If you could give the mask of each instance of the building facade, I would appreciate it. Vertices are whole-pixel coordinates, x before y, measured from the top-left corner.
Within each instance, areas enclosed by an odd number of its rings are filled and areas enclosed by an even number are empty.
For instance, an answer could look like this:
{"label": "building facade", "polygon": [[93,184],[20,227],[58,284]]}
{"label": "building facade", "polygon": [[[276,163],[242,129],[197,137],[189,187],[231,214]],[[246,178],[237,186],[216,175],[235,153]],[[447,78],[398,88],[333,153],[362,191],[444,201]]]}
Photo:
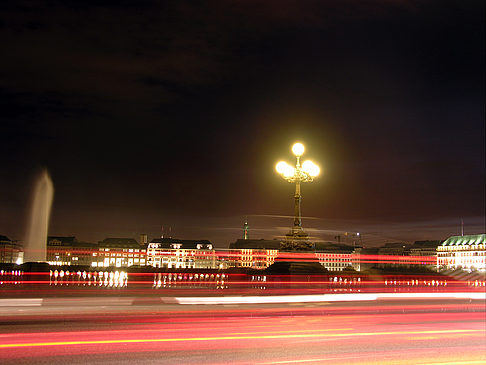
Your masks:
{"label": "building facade", "polygon": [[429,269],[436,270],[437,264],[437,249],[441,244],[442,241],[438,240],[428,240],[426,241],[415,241],[413,245],[411,246],[410,251],[410,256],[415,257],[419,257],[421,261],[419,262],[423,265],[427,266]]}
{"label": "building facade", "polygon": [[119,267],[142,266],[146,266],[146,246],[140,245],[135,239],[129,238],[107,238],[97,244],[84,242],[80,242],[73,236],[64,237],[62,236],[49,236],[47,242],[47,262],[51,265],[64,266],[76,265],[98,267]]}
{"label": "building facade", "polygon": [[23,251],[22,246],[11,240],[7,237],[3,235],[0,235],[0,263],[17,264],[23,264]]}
{"label": "building facade", "polygon": [[361,271],[360,262],[360,253],[361,249],[360,247],[356,248],[345,244],[326,242],[315,242],[315,253],[321,265],[325,267],[329,271],[343,271],[344,269],[351,268],[357,271]]}
{"label": "building facade", "polygon": [[229,267],[244,268],[249,268],[261,270],[265,269],[274,263],[278,255],[281,242],[277,240],[251,239],[239,239],[235,242],[230,244],[229,248],[228,257]]}
{"label": "building facade", "polygon": [[106,267],[110,266],[115,267],[146,266],[147,262],[147,246],[143,244],[139,244],[134,238],[106,238],[102,241],[98,242],[97,252],[93,252],[92,262],[91,266],[96,267]]}
{"label": "building facade", "polygon": [[461,269],[469,271],[477,271],[486,272],[486,234],[479,234],[477,235],[453,236],[444,241],[441,245],[437,247],[437,267],[439,270],[450,269]]}
{"label": "building facade", "polygon": [[47,240],[47,248],[46,257],[47,261],[50,265],[61,266],[68,265],[75,265],[90,266],[92,261],[92,253],[95,252],[97,247],[93,243],[80,242],[73,236],[49,236]]}
{"label": "building facade", "polygon": [[147,265],[158,268],[193,269],[215,269],[219,268],[217,263],[215,250],[211,242],[207,240],[185,240],[169,238],[155,238],[147,245]]}

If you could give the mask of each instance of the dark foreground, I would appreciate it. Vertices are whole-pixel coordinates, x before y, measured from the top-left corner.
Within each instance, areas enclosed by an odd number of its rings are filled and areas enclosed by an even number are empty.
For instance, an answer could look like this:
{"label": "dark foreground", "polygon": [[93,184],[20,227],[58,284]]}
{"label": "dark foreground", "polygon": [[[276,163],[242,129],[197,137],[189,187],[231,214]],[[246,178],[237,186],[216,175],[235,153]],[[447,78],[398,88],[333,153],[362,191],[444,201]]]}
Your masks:
{"label": "dark foreground", "polygon": [[74,364],[97,363],[120,364],[226,364],[290,364],[294,363],[389,364],[486,364],[486,340],[485,301],[466,299],[392,299],[373,301],[344,302],[202,305],[184,305],[140,300],[135,303],[122,298],[115,298],[95,304],[96,298],[54,298],[40,306],[26,301],[0,306],[0,364]]}

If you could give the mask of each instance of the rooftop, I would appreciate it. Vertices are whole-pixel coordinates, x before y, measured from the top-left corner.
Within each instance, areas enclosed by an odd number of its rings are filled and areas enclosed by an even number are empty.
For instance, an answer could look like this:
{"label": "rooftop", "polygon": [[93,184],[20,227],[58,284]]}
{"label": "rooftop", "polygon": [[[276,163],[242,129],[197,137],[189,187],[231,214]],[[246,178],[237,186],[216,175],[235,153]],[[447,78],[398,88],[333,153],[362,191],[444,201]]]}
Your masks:
{"label": "rooftop", "polygon": [[486,244],[486,234],[478,234],[476,235],[453,236],[445,240],[442,244],[442,246],[468,246],[482,244]]}
{"label": "rooftop", "polygon": [[48,236],[47,241],[49,246],[53,244],[56,245],[72,245],[77,242],[75,236]]}
{"label": "rooftop", "polygon": [[212,243],[208,240],[189,240],[170,238],[155,238],[150,241],[150,243],[158,243],[160,248],[173,248],[173,244],[181,244],[183,249],[197,249],[201,248],[206,249],[212,249]]}
{"label": "rooftop", "polygon": [[235,243],[230,243],[229,249],[257,249],[278,250],[280,247],[280,241],[276,240],[254,239],[238,239]]}
{"label": "rooftop", "polygon": [[98,242],[99,246],[102,247],[107,247],[126,248],[138,248],[141,246],[135,239],[131,238],[106,238],[102,241]]}
{"label": "rooftop", "polygon": [[2,241],[6,241],[10,242],[11,241],[7,236],[1,235],[0,236],[0,242]]}
{"label": "rooftop", "polygon": [[412,244],[412,248],[435,248],[441,244],[441,241],[439,240],[426,240],[424,241],[415,241],[413,245]]}
{"label": "rooftop", "polygon": [[322,252],[326,253],[338,251],[341,252],[347,252],[351,253],[355,248],[352,246],[341,243],[325,242],[316,242],[315,245],[315,251],[318,252]]}

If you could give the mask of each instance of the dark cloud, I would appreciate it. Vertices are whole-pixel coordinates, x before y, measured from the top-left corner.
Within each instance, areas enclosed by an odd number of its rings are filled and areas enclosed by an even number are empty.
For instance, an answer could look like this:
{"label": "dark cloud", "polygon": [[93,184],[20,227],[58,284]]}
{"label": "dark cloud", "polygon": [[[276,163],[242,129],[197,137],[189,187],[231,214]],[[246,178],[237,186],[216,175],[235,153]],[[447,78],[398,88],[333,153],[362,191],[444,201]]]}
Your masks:
{"label": "dark cloud", "polygon": [[[304,213],[315,217],[343,219],[440,219],[444,217],[484,216],[484,3],[479,1],[344,1],[218,1],[201,3],[145,1],[130,2],[88,1],[3,2],[0,6],[0,30],[5,54],[0,60],[0,98],[1,112],[0,141],[2,182],[1,217],[14,216],[4,222],[20,222],[35,171],[44,166],[51,171],[56,189],[52,227],[59,234],[76,234],[87,239],[102,238],[122,225],[131,231],[155,232],[168,221],[181,227],[197,227],[202,217],[214,217],[206,224],[221,227],[220,217],[254,214],[289,214],[291,187],[272,172],[276,159],[290,159],[288,147],[297,138],[308,144],[308,156],[322,165],[323,174],[316,183],[304,187]],[[0,231],[21,237],[22,224],[8,223]],[[215,232],[191,228],[190,233],[219,237]]]}

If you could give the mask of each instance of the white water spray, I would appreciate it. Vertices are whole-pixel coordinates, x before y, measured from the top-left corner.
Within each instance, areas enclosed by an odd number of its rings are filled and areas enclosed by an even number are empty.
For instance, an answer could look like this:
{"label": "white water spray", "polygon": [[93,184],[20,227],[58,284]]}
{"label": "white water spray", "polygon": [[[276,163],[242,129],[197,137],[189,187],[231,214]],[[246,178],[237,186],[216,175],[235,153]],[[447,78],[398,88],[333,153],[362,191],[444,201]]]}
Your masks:
{"label": "white water spray", "polygon": [[33,262],[46,261],[46,252],[48,229],[50,213],[54,191],[52,182],[48,173],[45,169],[37,180],[35,187],[32,204],[31,212],[30,223],[25,242],[24,249],[24,262]]}

